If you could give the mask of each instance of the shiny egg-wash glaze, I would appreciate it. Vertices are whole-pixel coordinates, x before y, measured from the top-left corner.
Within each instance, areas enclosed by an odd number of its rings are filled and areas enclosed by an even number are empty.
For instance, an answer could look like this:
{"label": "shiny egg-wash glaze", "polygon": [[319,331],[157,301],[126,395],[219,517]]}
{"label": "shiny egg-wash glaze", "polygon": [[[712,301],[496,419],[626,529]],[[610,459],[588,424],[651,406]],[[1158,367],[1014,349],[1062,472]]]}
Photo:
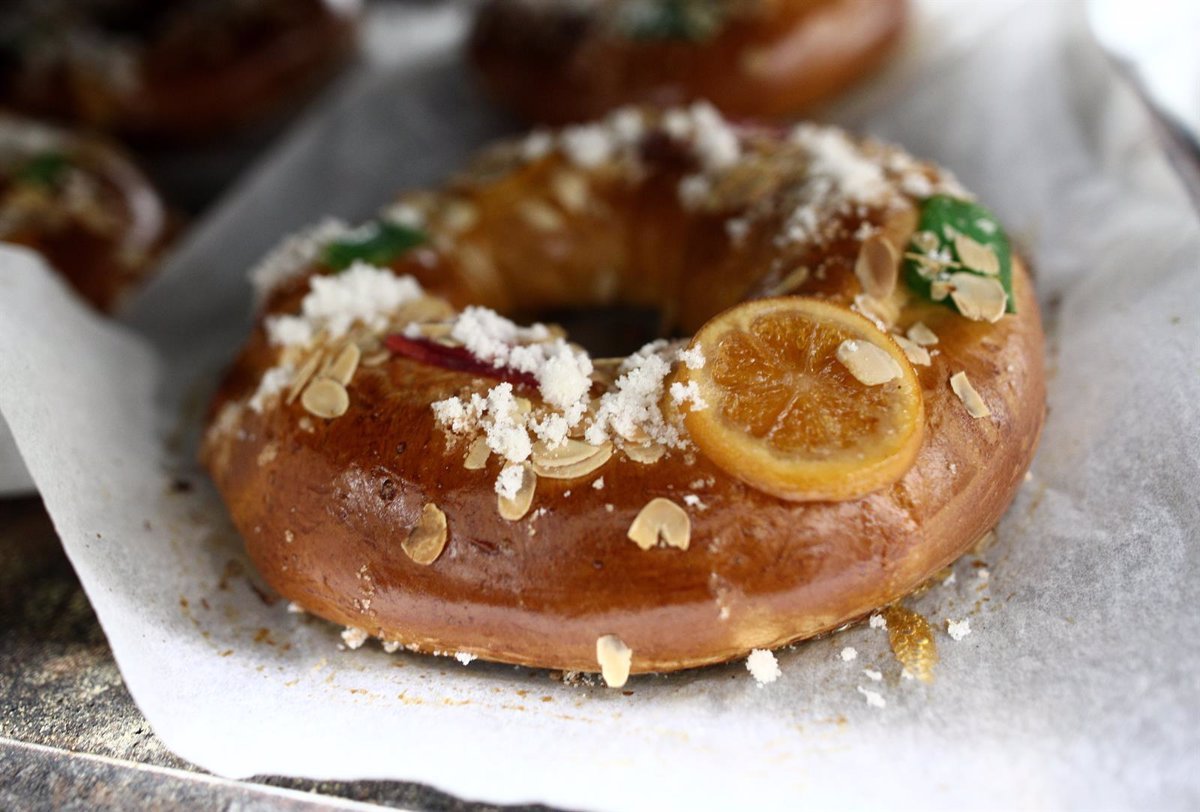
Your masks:
{"label": "shiny egg-wash glaze", "polygon": [[[260,572],[275,589],[317,615],[423,651],[462,651],[495,661],[578,671],[596,671],[596,638],[613,633],[633,650],[632,672],[668,671],[719,662],[828,631],[904,596],[964,552],[1000,519],[1031,462],[1044,417],[1043,335],[1030,278],[1021,261],[1013,261],[1015,311],[994,324],[969,321],[947,307],[910,300],[896,323],[901,330],[921,319],[940,338],[930,366],[916,366],[924,397],[926,432],[915,465],[895,484],[848,502],[787,502],[757,491],[708,462],[699,451],[672,451],[656,464],[642,465],[619,453],[595,473],[576,481],[538,480],[533,510],[518,522],[504,521],[496,511],[496,458],[480,471],[463,468],[466,445],[436,425],[430,403],[481,385],[480,379],[398,358],[357,372],[349,412],[332,421],[309,418],[297,402],[258,414],[242,409],[233,429],[210,432],[205,459]],[[619,212],[620,230],[605,233],[628,256],[654,257],[629,269],[615,297],[626,301],[661,297],[688,330],[738,301],[771,292],[778,276],[765,261],[741,264],[736,282],[705,284],[714,269],[730,272],[729,253],[715,252],[701,265],[694,250],[712,239],[713,225],[702,216],[684,216],[658,182],[681,173],[668,160],[606,211]],[[596,267],[571,250],[595,239],[594,225],[577,221],[554,241],[505,215],[517,202],[543,190],[545,159],[500,180],[463,181],[457,186],[482,212],[474,229],[482,236],[503,221],[503,244],[524,256],[499,265],[518,291],[540,291],[536,306],[553,304],[554,269]],[[705,509],[691,509],[691,547],[639,549],[625,534],[641,507],[658,495],[680,502],[686,493],[700,496]],[[853,272],[856,242],[844,237],[809,257],[824,270],[794,291],[849,305],[859,288]],[[472,302],[512,308],[516,303],[501,294],[487,296],[446,258],[434,266],[403,258],[395,266],[460,307]],[[428,503],[439,505],[449,524],[447,548],[432,565],[419,566],[400,547]],[[217,411],[248,396],[274,356],[260,327],[233,369],[216,404]],[[947,382],[952,373],[965,371],[993,412],[987,419],[972,418]],[[267,303],[267,311],[291,312],[305,288],[303,276],[280,288]],[[880,211],[848,216],[839,233],[854,234],[865,218],[880,221]],[[562,286],[562,299],[577,304],[577,284]],[[667,233],[678,236],[666,246],[649,238]]]}

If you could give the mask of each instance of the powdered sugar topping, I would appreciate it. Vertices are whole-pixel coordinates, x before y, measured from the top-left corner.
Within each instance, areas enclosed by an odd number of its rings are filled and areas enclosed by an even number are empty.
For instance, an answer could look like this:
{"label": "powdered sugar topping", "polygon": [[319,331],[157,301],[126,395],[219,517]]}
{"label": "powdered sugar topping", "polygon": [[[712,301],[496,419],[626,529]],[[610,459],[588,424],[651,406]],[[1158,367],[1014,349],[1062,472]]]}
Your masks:
{"label": "powdered sugar topping", "polygon": [[737,162],[741,153],[740,141],[735,131],[712,105],[706,102],[695,102],[687,111],[685,121],[687,130],[695,156],[705,171],[711,172],[727,168]]}
{"label": "powdered sugar topping", "polygon": [[706,360],[702,349],[698,346],[691,348],[678,351],[678,360],[691,370],[699,370],[703,368]]}
{"label": "powdered sugar topping", "polygon": [[351,232],[351,228],[342,220],[328,218],[308,228],[284,238],[251,270],[249,276],[257,296],[260,300],[284,282],[300,273],[317,259],[325,245]]}
{"label": "powdered sugar topping", "polygon": [[661,339],[646,345],[623,361],[619,369],[620,376],[612,388],[600,397],[593,421],[585,433],[585,439],[596,446],[615,436],[626,439],[633,439],[644,435],[653,441],[669,447],[683,448],[687,441],[678,426],[666,420],[660,408],[672,362],[678,360],[679,348]]}
{"label": "powdered sugar topping", "polygon": [[583,441],[599,449],[612,441],[638,444],[655,443],[670,448],[685,448],[688,442],[678,420],[665,416],[660,405],[668,395],[680,409],[698,409],[706,407],[694,382],[666,384],[676,365],[703,366],[703,353],[686,350],[679,342],[654,341],[621,362],[615,383],[597,398],[591,396],[593,364],[587,353],[538,324],[526,329],[484,308],[468,308],[455,319],[449,334],[481,360],[531,375],[537,382],[542,404],[521,403],[509,381],[496,384],[488,390],[449,397],[432,404],[436,421],[450,433],[464,437],[483,436],[489,449],[510,463],[495,486],[499,494],[511,499],[522,485],[518,464],[530,459],[537,441],[550,451],[562,446],[568,438],[582,435]]}
{"label": "powdered sugar topping", "polygon": [[[512,383],[502,382],[483,394],[473,393],[467,398],[454,397],[433,403],[432,407],[437,421],[454,433],[470,433],[482,431],[490,450],[510,462],[517,463],[528,459],[532,450],[532,443],[526,425],[526,415],[514,395]],[[521,485],[518,480],[513,492]]]}
{"label": "powdered sugar topping", "polygon": [[811,157],[810,171],[813,176],[828,180],[842,196],[854,202],[865,203],[879,202],[891,190],[879,163],[867,157],[853,140],[844,132],[838,129],[803,123],[794,128],[789,136],[792,142],[805,148]]}
{"label": "powdered sugar topping", "polygon": [[524,478],[524,471],[520,465],[509,465],[502,470],[496,481],[495,490],[498,495],[505,499],[511,500],[516,498]]}
{"label": "powdered sugar topping", "polygon": [[397,276],[387,270],[356,261],[342,273],[330,276],[316,275],[309,279],[310,289],[301,302],[301,315],[270,316],[264,324],[271,344],[285,347],[310,344],[320,332],[330,338],[343,337],[356,322],[380,332],[386,327],[389,318],[400,306],[424,295],[421,286],[411,276]]}
{"label": "powdered sugar topping", "polygon": [[292,379],[294,371],[290,365],[281,365],[267,370],[261,379],[257,389],[248,402],[249,408],[256,413],[262,413],[267,403],[286,389]]}

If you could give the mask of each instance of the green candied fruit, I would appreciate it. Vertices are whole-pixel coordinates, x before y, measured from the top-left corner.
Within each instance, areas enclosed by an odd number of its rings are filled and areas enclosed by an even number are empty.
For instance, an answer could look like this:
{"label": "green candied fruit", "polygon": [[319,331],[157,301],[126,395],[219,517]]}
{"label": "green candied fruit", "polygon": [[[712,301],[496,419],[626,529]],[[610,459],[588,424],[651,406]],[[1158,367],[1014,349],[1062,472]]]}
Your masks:
{"label": "green candied fruit", "polygon": [[15,180],[19,182],[49,188],[56,186],[70,167],[70,161],[64,154],[57,152],[44,152],[33,157],[18,168],[14,175]]}
{"label": "green candied fruit", "polygon": [[427,241],[427,235],[419,229],[387,221],[374,221],[350,234],[326,245],[322,257],[323,263],[336,272],[343,271],[358,260],[376,266],[385,266],[403,254]]}
{"label": "green candied fruit", "polygon": [[702,41],[716,34],[724,22],[723,4],[714,0],[630,0],[624,4],[619,13],[620,29],[633,40],[669,40]]}
{"label": "green candied fruit", "polygon": [[937,301],[958,310],[951,297],[934,298],[933,283],[947,281],[952,273],[965,271],[980,276],[997,278],[1007,297],[1006,312],[1016,313],[1012,284],[1012,254],[1008,237],[996,218],[988,209],[976,203],[944,195],[938,195],[923,201],[917,229],[906,250],[904,264],[906,281],[910,288],[926,299]]}

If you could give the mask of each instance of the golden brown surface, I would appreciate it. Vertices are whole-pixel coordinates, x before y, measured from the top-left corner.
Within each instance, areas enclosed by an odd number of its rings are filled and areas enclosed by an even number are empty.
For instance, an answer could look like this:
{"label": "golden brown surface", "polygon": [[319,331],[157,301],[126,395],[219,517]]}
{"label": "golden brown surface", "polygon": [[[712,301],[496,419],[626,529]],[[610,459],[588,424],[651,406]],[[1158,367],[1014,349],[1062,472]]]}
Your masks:
{"label": "golden brown surface", "polygon": [[[501,464],[494,456],[481,471],[463,467],[467,446],[435,424],[430,402],[493,383],[397,357],[356,372],[348,412],[332,421],[310,417],[298,402],[257,413],[239,406],[276,357],[260,326],[231,372],[216,403],[204,458],[257,567],[275,589],[317,615],[426,651],[461,651],[498,661],[578,671],[597,671],[597,638],[612,633],[633,650],[632,672],[666,671],[718,662],[828,631],[902,597],[964,552],[1001,518],[1031,461],[1044,417],[1043,335],[1029,274],[1018,260],[1012,269],[1017,312],[993,324],[969,321],[946,307],[909,299],[894,326],[902,330],[920,319],[940,337],[931,365],[915,367],[924,398],[925,435],[914,465],[895,483],[854,501],[797,503],[772,497],[737,480],[696,452],[669,451],[659,463],[641,465],[619,451],[598,471],[574,482],[539,478],[531,512],[518,522],[501,519],[493,486]],[[548,234],[517,214],[524,202],[544,194],[563,162],[552,156],[513,171],[455,184],[449,194],[477,214],[459,238],[457,254],[420,262],[409,255],[394,265],[460,306],[474,300],[507,311],[616,301],[658,304],[687,332],[741,299],[776,293],[784,269],[771,270],[773,226],[757,229],[735,250],[711,215],[682,211],[673,190],[684,169],[664,158],[633,184],[592,178],[599,204]],[[859,289],[853,270],[862,222],[884,222],[884,212],[874,210],[845,216],[825,246],[798,249],[813,272],[795,292],[848,305]],[[637,514],[655,496],[682,504],[685,493],[698,495],[705,507],[690,507],[690,546],[642,549],[625,535]],[[446,516],[447,545],[432,565],[417,565],[402,548],[431,502]],[[989,419],[972,419],[947,382],[964,370],[993,412]],[[267,301],[269,312],[292,312],[306,285],[300,276]],[[491,256],[491,275],[461,271],[464,244]],[[597,288],[601,267],[616,276]]]}
{"label": "golden brown surface", "polygon": [[483,82],[496,98],[530,120],[555,124],[592,119],[622,105],[647,103],[667,106],[704,98],[732,117],[774,118],[797,115],[836,95],[881,67],[902,35],[907,14],[907,0],[762,0],[754,12],[732,19],[712,37],[698,40],[631,37],[602,24],[595,12],[570,10],[561,5],[492,0],[481,11],[468,46]]}

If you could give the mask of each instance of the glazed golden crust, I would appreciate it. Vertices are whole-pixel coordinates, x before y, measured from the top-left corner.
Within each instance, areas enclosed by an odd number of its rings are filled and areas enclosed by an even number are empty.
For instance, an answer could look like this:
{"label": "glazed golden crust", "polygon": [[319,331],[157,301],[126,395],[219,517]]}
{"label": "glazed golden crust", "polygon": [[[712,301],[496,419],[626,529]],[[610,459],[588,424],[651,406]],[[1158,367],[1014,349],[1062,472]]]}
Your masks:
{"label": "glazed golden crust", "polygon": [[[1013,279],[1019,312],[995,325],[967,322],[946,309],[932,307],[922,316],[941,338],[932,365],[918,368],[925,395],[927,438],[912,469],[896,485],[852,502],[796,504],[758,493],[697,456],[676,455],[647,466],[617,455],[603,468],[604,490],[590,488],[594,475],[579,481],[539,480],[535,503],[548,511],[536,520],[508,523],[496,513],[495,461],[479,472],[462,468],[463,444],[451,448],[433,419],[430,401],[457,392],[464,377],[402,361],[359,371],[350,413],[334,421],[314,420],[306,432],[298,405],[245,419],[246,440],[227,438],[209,452],[209,465],[256,566],[275,590],[320,616],[428,651],[465,651],[490,660],[579,671],[596,671],[595,640],[614,633],[633,649],[633,673],[666,671],[722,661],[828,631],[906,595],[969,548],[1001,518],[1031,462],[1044,416],[1043,337],[1029,276],[1019,267]],[[698,494],[708,509],[692,513],[691,547],[641,550],[624,535],[639,510],[655,495],[678,500],[686,493]],[[418,566],[399,547],[428,502],[437,503],[449,519],[448,549],[433,566]],[[950,389],[948,378],[965,370],[994,414],[986,420],[973,419]]]}
{"label": "glazed golden crust", "polygon": [[[1012,264],[1016,311],[993,323],[970,321],[948,307],[905,295],[893,328],[901,333],[920,320],[939,337],[929,366],[914,366],[924,395],[925,437],[912,468],[896,483],[851,502],[791,502],[761,493],[712,464],[695,447],[671,448],[660,461],[644,465],[619,450],[601,468],[577,480],[538,479],[531,511],[515,522],[500,517],[494,483],[504,462],[494,456],[478,471],[464,467],[469,442],[436,423],[432,402],[486,388],[495,382],[396,356],[356,371],[347,412],[331,421],[314,417],[297,401],[255,411],[243,405],[279,355],[259,326],[217,397],[203,456],[257,567],[274,589],[317,615],[423,651],[464,652],[491,660],[576,671],[597,671],[596,640],[611,633],[633,650],[632,672],[666,671],[719,662],[824,632],[901,598],[965,551],[1000,520],[1031,462],[1044,417],[1043,335],[1030,277],[1019,259]],[[594,216],[571,217],[549,235],[511,213],[546,191],[565,166],[550,156],[504,173],[455,184],[453,200],[473,206],[472,226],[459,235],[459,249],[488,250],[495,278],[465,273],[448,258],[406,256],[393,266],[459,307],[478,301],[503,309],[615,298],[673,305],[677,323],[689,330],[742,299],[779,294],[780,279],[792,265],[769,261],[783,255],[772,216],[734,247],[713,214],[681,209],[673,190],[688,169],[669,158],[642,167],[632,184],[593,172]],[[900,229],[903,245],[914,224],[902,199],[892,213],[856,205],[829,219],[828,239],[789,258],[812,269],[790,292],[851,306],[860,290],[853,270],[861,235],[872,225]],[[625,535],[643,506],[658,496],[686,506],[691,525],[690,546],[640,548]],[[433,564],[417,564],[402,545],[431,503],[447,517],[447,544]],[[294,313],[316,266],[276,288],[265,307],[267,313]],[[948,382],[958,371],[966,373],[993,414],[974,419]],[[622,269],[599,297],[584,284],[601,266]],[[787,148],[772,140],[766,151],[794,163]],[[768,186],[787,175],[771,164]]]}
{"label": "glazed golden crust", "polygon": [[604,24],[603,12],[550,4],[493,0],[482,7],[470,40],[469,51],[489,92],[529,120],[558,124],[591,119],[623,105],[645,103],[667,105],[706,99],[732,116],[770,118],[798,115],[837,94],[881,67],[903,34],[908,0],[785,0],[751,3],[752,9],[729,20],[711,36],[697,40],[635,37]]}

